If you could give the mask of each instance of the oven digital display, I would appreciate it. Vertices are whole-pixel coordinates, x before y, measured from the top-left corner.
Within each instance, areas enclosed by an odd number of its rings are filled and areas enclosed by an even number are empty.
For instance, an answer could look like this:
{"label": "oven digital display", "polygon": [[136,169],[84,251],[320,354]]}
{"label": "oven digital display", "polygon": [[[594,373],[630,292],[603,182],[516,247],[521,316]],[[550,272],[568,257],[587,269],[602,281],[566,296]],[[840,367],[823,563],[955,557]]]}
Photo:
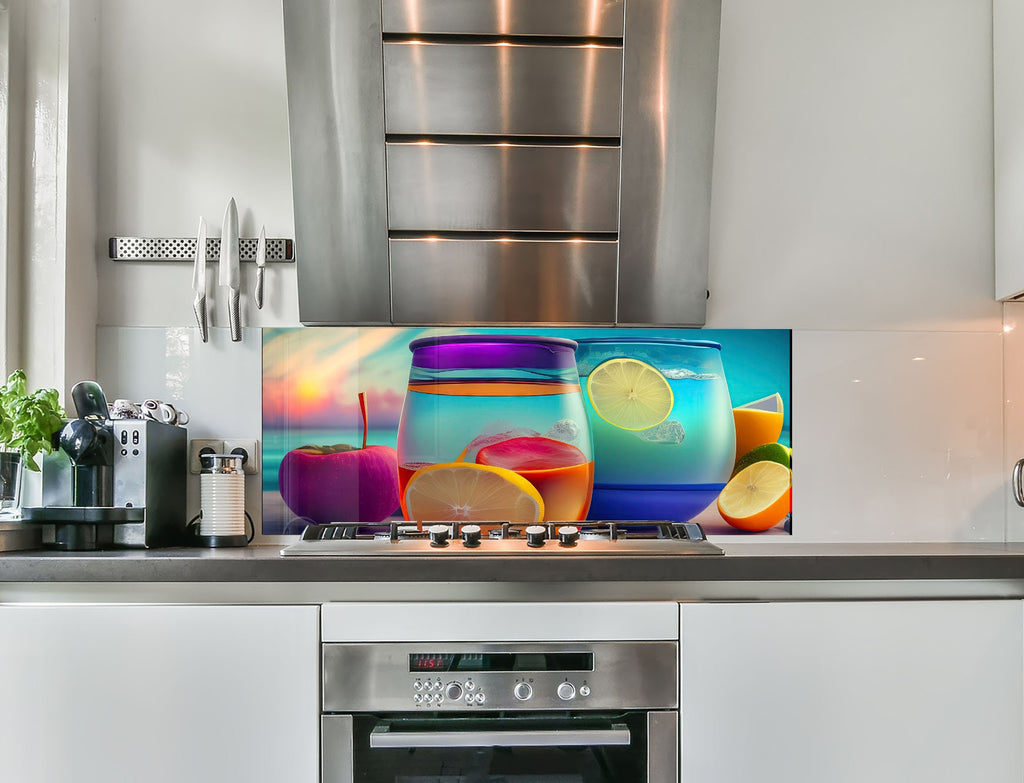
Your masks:
{"label": "oven digital display", "polygon": [[437,653],[414,653],[409,656],[409,671],[417,673],[426,672],[500,672],[527,671],[532,672],[549,671],[594,671],[594,653],[576,652],[565,652],[553,653],[549,652],[487,653]]}

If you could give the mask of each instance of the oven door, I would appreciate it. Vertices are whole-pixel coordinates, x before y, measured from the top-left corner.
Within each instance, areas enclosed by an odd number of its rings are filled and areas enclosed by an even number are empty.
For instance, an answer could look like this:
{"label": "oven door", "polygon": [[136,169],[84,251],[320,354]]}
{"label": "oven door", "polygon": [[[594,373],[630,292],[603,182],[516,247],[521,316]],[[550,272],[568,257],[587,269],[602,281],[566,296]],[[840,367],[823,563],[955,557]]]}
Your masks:
{"label": "oven door", "polygon": [[324,783],[678,783],[678,715],[675,711],[651,712],[639,711],[613,714],[578,713],[571,715],[520,714],[464,717],[437,715],[322,715],[322,779]]}

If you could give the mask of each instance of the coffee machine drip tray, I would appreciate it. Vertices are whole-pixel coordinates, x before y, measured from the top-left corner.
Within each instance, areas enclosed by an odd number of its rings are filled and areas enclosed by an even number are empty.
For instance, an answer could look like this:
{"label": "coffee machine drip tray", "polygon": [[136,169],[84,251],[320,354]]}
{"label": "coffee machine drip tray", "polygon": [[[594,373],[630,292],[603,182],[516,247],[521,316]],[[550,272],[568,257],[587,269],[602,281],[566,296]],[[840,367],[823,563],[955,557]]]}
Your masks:
{"label": "coffee machine drip tray", "polygon": [[119,524],[145,521],[145,508],[139,507],[74,506],[46,506],[44,507],[22,507],[21,512],[23,521],[37,523],[64,524]]}
{"label": "coffee machine drip tray", "polygon": [[144,522],[146,509],[142,507],[92,506],[44,506],[44,507],[22,507],[22,521],[52,525],[52,542],[44,532],[44,543],[58,549],[69,551],[78,551],[108,548],[115,544],[115,525]]}

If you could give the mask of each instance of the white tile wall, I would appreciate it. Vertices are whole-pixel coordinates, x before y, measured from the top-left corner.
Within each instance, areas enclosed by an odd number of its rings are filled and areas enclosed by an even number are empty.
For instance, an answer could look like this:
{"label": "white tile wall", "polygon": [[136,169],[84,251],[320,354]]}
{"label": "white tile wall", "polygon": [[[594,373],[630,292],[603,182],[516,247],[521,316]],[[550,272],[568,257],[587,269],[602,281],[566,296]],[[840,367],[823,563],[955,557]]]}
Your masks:
{"label": "white tile wall", "polygon": [[[168,401],[189,414],[188,438],[262,438],[262,334],[260,329],[244,328],[241,342],[231,342],[229,328],[210,328],[210,342],[203,344],[195,327],[146,328],[142,327],[101,327],[97,330],[98,358],[97,379],[110,402],[118,397],[138,401],[149,398]],[[259,530],[262,520],[260,475],[246,477],[246,507]],[[199,511],[198,476],[190,476],[188,484],[188,512],[190,518]]]}
{"label": "white tile wall", "polygon": [[794,540],[829,541],[1002,541],[1004,536],[1004,496],[1006,480],[1002,454],[1003,410],[1001,395],[1002,341],[1000,333],[906,332],[833,332],[797,331],[793,340]]}
{"label": "white tile wall", "polygon": [[1024,457],[1024,302],[1007,302],[1004,306],[1004,331],[1003,340],[1005,436],[1001,467],[1006,481],[1003,494],[1006,506],[1007,540],[1016,542],[1024,541],[1024,508],[1017,505],[1013,498],[1009,481],[1015,463]]}

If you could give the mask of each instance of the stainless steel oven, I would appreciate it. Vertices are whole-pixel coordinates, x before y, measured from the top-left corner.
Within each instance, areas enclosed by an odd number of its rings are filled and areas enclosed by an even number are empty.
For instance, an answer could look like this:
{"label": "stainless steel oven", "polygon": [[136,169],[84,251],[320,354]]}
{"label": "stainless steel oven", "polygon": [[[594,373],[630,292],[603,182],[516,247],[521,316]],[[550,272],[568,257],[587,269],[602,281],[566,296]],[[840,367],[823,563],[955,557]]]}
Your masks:
{"label": "stainless steel oven", "polygon": [[438,642],[324,643],[323,648],[322,781],[335,783],[677,783],[679,744],[678,687],[678,643],[670,640],[646,641],[455,643]]}

